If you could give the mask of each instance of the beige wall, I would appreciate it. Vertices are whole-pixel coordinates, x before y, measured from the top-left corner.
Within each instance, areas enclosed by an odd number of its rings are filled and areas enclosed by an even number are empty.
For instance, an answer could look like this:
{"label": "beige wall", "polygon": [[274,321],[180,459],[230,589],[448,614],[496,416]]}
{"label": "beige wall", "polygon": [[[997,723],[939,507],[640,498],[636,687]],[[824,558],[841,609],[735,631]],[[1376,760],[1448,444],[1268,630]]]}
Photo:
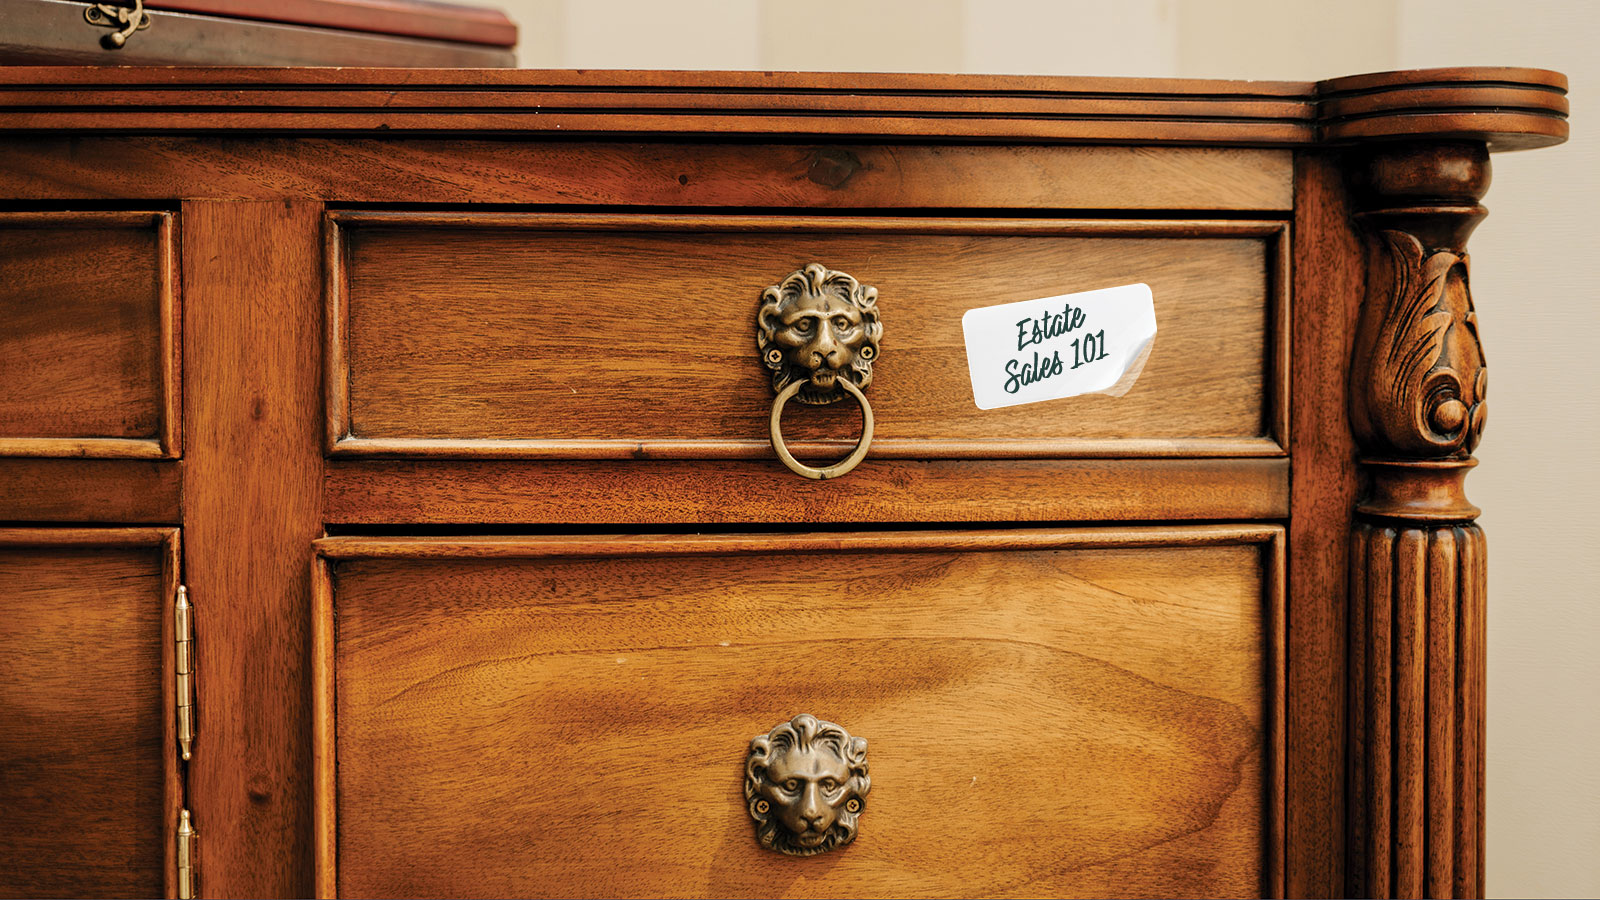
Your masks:
{"label": "beige wall", "polygon": [[1469,60],[1550,67],[1569,74],[1574,139],[1559,148],[1494,157],[1494,183],[1485,201],[1492,213],[1472,238],[1472,279],[1491,372],[1491,420],[1469,488],[1484,514],[1490,549],[1489,679],[1489,890],[1499,896],[1600,896],[1600,514],[1594,453],[1600,446],[1600,259],[1591,228],[1600,203],[1600,147],[1592,138],[1600,124],[1600,61],[1593,43],[1600,34],[1600,3],[1469,3],[1411,0],[1402,7],[1399,56],[1402,66],[1459,65]]}
{"label": "beige wall", "polygon": [[1154,0],[677,0],[502,0],[523,28],[522,61],[531,67],[912,71],[1313,79],[1366,71],[1441,65],[1528,65],[1562,69],[1572,80],[1574,140],[1562,148],[1496,157],[1489,218],[1472,240],[1474,288],[1493,376],[1493,417],[1470,488],[1491,539],[1488,888],[1491,896],[1600,896],[1600,563],[1600,483],[1591,457],[1600,447],[1600,261],[1589,219],[1600,206],[1600,152],[1589,136],[1600,122],[1600,3],[1468,0]]}

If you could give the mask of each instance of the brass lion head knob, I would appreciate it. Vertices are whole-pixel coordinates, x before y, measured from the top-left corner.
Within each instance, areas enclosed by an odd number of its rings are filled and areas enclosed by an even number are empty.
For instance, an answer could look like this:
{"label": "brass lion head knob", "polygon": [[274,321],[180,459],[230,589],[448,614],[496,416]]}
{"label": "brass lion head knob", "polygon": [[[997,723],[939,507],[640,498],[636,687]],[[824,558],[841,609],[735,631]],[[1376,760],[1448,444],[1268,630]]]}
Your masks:
{"label": "brass lion head knob", "polygon": [[773,391],[780,393],[795,381],[806,382],[798,392],[799,402],[816,405],[830,404],[845,397],[839,379],[846,379],[865,390],[872,381],[872,364],[877,356],[883,330],[876,305],[877,289],[860,284],[855,277],[813,262],[764,290],[758,316],[758,345],[764,365],[771,371]]}
{"label": "brass lion head knob", "polygon": [[749,813],[756,823],[757,840],[763,847],[794,856],[814,856],[850,843],[856,836],[858,821],[870,788],[865,739],[852,737],[840,726],[802,713],[751,740],[746,766],[745,791]]}
{"label": "brass lion head knob", "polygon": [[[757,318],[757,345],[762,364],[769,370],[776,397],[769,424],[774,449],[789,468],[802,476],[822,480],[845,474],[864,458],[871,440],[873,424],[871,409],[863,392],[871,383],[873,362],[878,358],[883,328],[877,309],[877,289],[860,284],[855,277],[813,262],[790,274],[779,283],[764,290]],[[848,395],[854,397],[862,409],[862,435],[854,452],[840,463],[821,469],[800,464],[789,452],[781,433],[780,419],[783,406],[793,398],[810,405],[832,404]]]}

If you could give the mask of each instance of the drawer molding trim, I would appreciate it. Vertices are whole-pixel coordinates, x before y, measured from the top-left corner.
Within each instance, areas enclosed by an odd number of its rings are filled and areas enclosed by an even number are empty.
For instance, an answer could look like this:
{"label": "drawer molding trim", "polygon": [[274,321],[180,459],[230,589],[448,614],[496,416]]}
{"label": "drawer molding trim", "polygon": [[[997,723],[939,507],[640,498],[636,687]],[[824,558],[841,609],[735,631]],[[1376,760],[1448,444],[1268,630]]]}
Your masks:
{"label": "drawer molding trim", "polygon": [[1140,548],[1273,543],[1281,539],[1282,529],[1276,525],[1229,524],[1164,527],[1086,527],[1067,530],[1009,529],[958,532],[940,531],[896,531],[804,534],[722,534],[561,536],[401,537],[333,536],[314,541],[317,556],[325,560],[467,558],[533,558],[643,556],[681,556],[774,553],[859,552],[868,551],[925,552],[995,550],[1035,550],[1128,547]]}
{"label": "drawer molding trim", "polygon": [[417,524],[486,525],[559,524],[569,526],[678,522],[719,523],[805,520],[816,523],[1127,521],[1284,519],[1289,516],[1290,461],[1283,458],[1207,459],[1122,459],[868,460],[850,476],[852,490],[840,492],[830,483],[798,479],[766,460],[730,460],[711,467],[688,460],[616,463],[588,460],[364,459],[332,459],[324,473],[324,521],[341,525]]}

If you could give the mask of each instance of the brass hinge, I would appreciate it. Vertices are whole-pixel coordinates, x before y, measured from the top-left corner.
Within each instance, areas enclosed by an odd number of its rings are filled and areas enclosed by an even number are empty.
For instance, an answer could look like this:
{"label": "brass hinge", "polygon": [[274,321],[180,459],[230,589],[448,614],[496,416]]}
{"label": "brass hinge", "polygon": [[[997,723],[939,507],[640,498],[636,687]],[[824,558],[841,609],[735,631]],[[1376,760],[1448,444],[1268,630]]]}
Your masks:
{"label": "brass hinge", "polygon": [[[177,737],[182,760],[190,760],[195,731],[194,701],[195,697],[193,648],[194,614],[185,586],[178,585],[173,603],[174,663],[176,690],[175,710]],[[180,809],[180,818],[174,838],[176,844],[177,896],[180,900],[190,900],[196,896],[196,834],[189,809]]]}
{"label": "brass hinge", "polygon": [[176,693],[176,732],[182,759],[186,761],[190,759],[195,732],[194,699],[195,695],[193,659],[193,608],[188,598],[185,585],[177,587],[174,605],[174,613]]}
{"label": "brass hinge", "polygon": [[196,895],[196,842],[197,834],[192,824],[190,811],[183,808],[180,812],[180,820],[176,834],[177,880],[177,897],[181,900],[192,900]]}

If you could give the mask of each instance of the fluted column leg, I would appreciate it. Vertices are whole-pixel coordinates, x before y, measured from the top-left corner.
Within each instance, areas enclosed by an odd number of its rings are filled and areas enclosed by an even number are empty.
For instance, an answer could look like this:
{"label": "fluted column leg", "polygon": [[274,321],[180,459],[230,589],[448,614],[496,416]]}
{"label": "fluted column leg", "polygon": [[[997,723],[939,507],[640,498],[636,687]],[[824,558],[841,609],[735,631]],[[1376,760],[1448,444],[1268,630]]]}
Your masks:
{"label": "fluted column leg", "polygon": [[1486,372],[1467,280],[1466,237],[1486,212],[1476,203],[1488,186],[1488,156],[1481,144],[1396,145],[1353,161],[1351,173],[1368,235],[1368,284],[1352,369],[1350,413],[1368,483],[1354,519],[1351,555],[1350,888],[1353,897],[1480,897],[1483,889],[1483,849],[1485,542],[1462,486],[1485,420]]}
{"label": "fluted column leg", "polygon": [[1359,621],[1353,623],[1352,675],[1365,690],[1356,693],[1353,728],[1360,732],[1355,759],[1361,808],[1352,810],[1352,819],[1363,836],[1365,896],[1470,897],[1481,894],[1483,744],[1484,534],[1475,524],[1422,528],[1359,521],[1352,552],[1352,597]]}

